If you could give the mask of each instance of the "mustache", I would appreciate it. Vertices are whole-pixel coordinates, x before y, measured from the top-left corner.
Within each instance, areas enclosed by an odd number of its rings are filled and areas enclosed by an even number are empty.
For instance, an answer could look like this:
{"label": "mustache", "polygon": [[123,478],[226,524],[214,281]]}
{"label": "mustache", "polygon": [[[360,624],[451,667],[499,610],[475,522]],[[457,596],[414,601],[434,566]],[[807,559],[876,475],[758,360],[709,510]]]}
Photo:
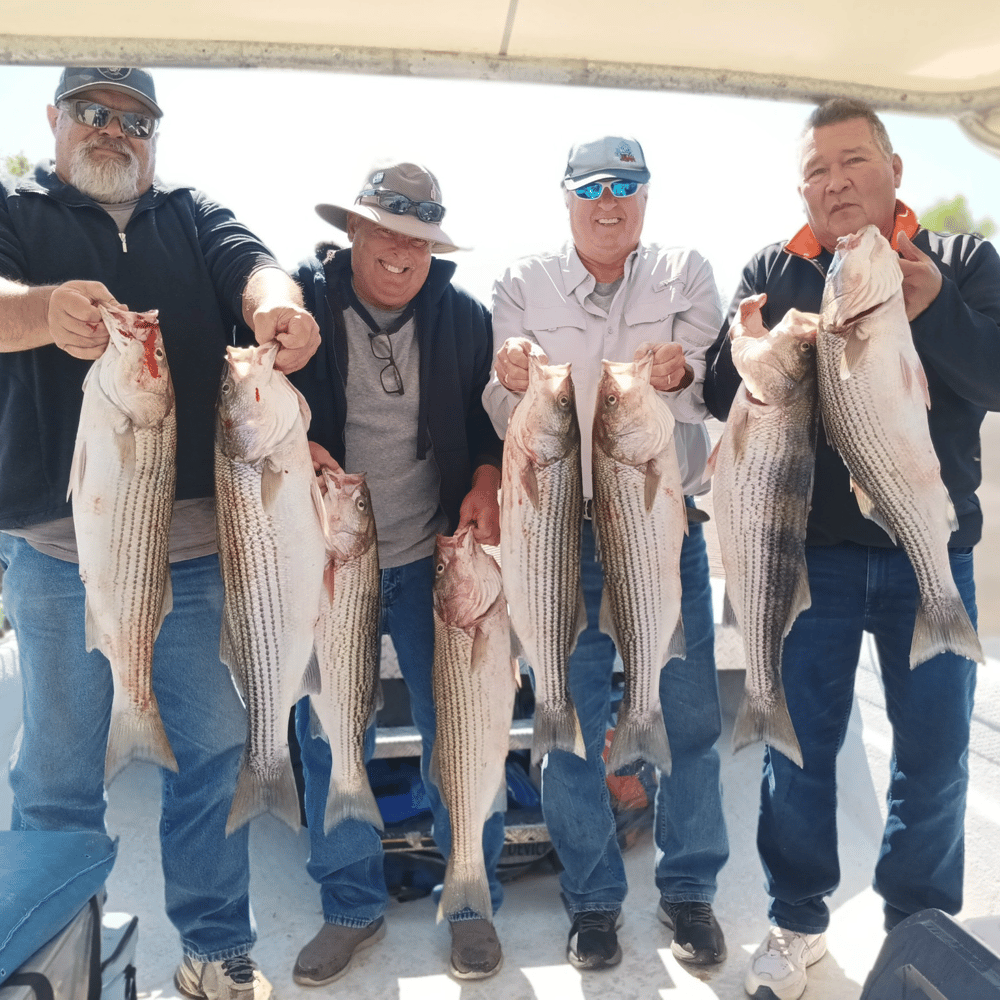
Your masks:
{"label": "mustache", "polygon": [[83,145],[88,151],[94,148],[98,148],[110,150],[123,154],[131,160],[135,158],[135,154],[129,145],[126,140],[107,136],[96,135],[91,139],[87,140]]}

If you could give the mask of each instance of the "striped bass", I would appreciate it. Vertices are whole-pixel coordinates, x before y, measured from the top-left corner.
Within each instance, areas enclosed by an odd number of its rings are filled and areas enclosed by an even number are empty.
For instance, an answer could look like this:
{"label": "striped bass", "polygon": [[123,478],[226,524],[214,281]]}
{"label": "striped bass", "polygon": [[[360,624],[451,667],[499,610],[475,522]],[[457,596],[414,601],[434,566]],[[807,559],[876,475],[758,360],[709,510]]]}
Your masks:
{"label": "striped bass", "polygon": [[314,630],[319,614],[325,555],[323,500],[314,476],[306,434],[311,413],[302,395],[272,366],[279,345],[275,341],[256,347],[227,349],[217,409],[215,468],[218,546],[225,592],[219,657],[229,666],[248,711],[248,738],[227,826],[227,834],[269,810],[297,831],[301,812],[287,744],[289,712],[300,696],[320,690],[315,662],[311,660]]}
{"label": "striped bass", "polygon": [[432,676],[437,728],[429,773],[450,813],[452,840],[437,917],[438,922],[468,908],[486,920],[492,920],[492,906],[482,844],[483,825],[494,811],[506,811],[506,761],[515,690],[519,682],[519,668],[511,652],[510,625],[499,567],[467,528],[453,537],[438,536],[435,557],[434,605],[435,649]]}
{"label": "striped bass", "polygon": [[580,530],[583,508],[580,462],[580,435],[569,365],[546,365],[537,354],[529,354],[529,386],[510,416],[504,443],[502,467],[500,561],[513,632],[534,673],[535,702],[532,759],[537,763],[554,747],[585,757],[582,734],[568,685],[568,661],[587,619],[580,584]]}
{"label": "striped bass", "polygon": [[802,754],[788,710],[781,679],[782,645],[797,616],[811,604],[805,553],[806,530],[814,472],[818,416],[815,345],[818,316],[791,309],[772,331],[765,330],[760,314],[766,295],[744,299],[731,335],[733,362],[742,379],[721,438],[711,460],[713,500],[726,584],[724,624],[737,624],[742,634],[746,656],[745,691],[733,729],[733,752],[761,739],[802,767]]}
{"label": "striped bass", "polygon": [[375,522],[365,475],[322,468],[327,535],[326,564],[320,614],[315,633],[315,649],[322,691],[310,697],[314,718],[318,718],[331,747],[332,764],[323,831],[328,833],[341,820],[352,817],[382,828],[383,821],[368,780],[364,757],[365,736],[379,702],[379,670],[381,593]]}
{"label": "striped bass", "polygon": [[600,628],[612,637],[623,662],[625,681],[623,697],[607,762],[609,774],[641,757],[669,773],[672,761],[660,703],[659,684],[661,669],[671,657],[686,655],[681,610],[680,552],[688,521],[673,436],[674,419],[667,405],[649,383],[653,356],[651,352],[635,363],[603,361],[595,409],[593,437],[594,517],[604,574]]}
{"label": "striped bass", "polygon": [[905,309],[901,271],[895,251],[872,224],[856,234],[841,238],[826,278],[818,339],[818,372],[821,413],[827,437],[846,462],[860,511],[902,545],[914,567],[920,594],[910,654],[911,668],[946,650],[984,663],[982,649],[951,574],[947,543],[958,524],[930,436],[927,418],[930,401],[926,376],[913,343]]}
{"label": "striped bass", "polygon": [[156,312],[137,313],[100,306],[100,313],[111,338],[103,355],[91,365],[83,385],[84,397],[69,482],[81,575],[86,591],[86,648],[99,650],[109,659],[115,683],[104,778],[107,784],[134,759],[148,760],[175,771],[178,767],[162,723],[152,684],[154,644],[164,618],[173,606],[167,550],[176,478],[176,415],[174,393]]}

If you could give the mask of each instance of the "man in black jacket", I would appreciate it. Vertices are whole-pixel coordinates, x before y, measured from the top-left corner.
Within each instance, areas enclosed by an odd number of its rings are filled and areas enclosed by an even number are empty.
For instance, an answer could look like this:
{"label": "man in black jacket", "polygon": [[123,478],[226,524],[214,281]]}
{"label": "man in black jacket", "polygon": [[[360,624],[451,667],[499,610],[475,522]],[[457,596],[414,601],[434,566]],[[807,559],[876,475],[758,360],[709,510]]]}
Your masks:
{"label": "man in black jacket", "polygon": [[153,687],[179,772],[164,771],[163,815],[160,831],[167,914],[181,935],[184,958],[174,978],[179,991],[198,1000],[267,1000],[272,988],[248,957],[256,936],[249,907],[248,829],[224,835],[246,731],[246,717],[219,653],[222,587],[216,552],[212,463],[215,401],[226,349],[241,318],[260,342],[278,339],[277,367],[287,372],[302,365],[318,346],[318,329],[295,286],[260,241],[223,208],[190,187],[167,187],[154,178],[159,109],[151,75],[140,68],[71,68],[62,73],[48,117],[55,139],[55,160],[22,181],[0,180],[0,547],[5,611],[17,634],[23,689],[23,725],[10,768],[14,830],[104,830],[104,771],[113,688],[109,662],[97,648],[88,653],[85,605],[67,489],[87,370],[109,342],[97,305],[127,304],[135,310],[157,309],[176,400],[178,440],[175,516],[169,544],[173,601],[156,641]]}
{"label": "man in black jacket", "polygon": [[[961,908],[969,734],[976,673],[975,662],[947,651],[912,669],[908,660],[919,594],[911,561],[878,525],[863,516],[851,491],[847,468],[820,428],[806,546],[812,606],[800,614],[783,645],[783,684],[805,763],[801,769],[771,747],[766,748],[757,844],[771,897],[769,916],[775,925],[752,959],[744,985],[751,996],[795,1000],[806,988],[806,968],[825,954],[829,912],[825,899],[839,883],[836,831],[836,759],[846,731],[863,631],[874,635],[894,738],[886,826],[873,884],[884,900],[885,928],[928,906],[954,914]],[[971,547],[980,539],[982,518],[975,491],[981,481],[979,429],[986,411],[1000,409],[1000,261],[992,245],[974,236],[947,236],[921,230],[912,211],[895,198],[903,167],[879,118],[862,102],[837,98],[820,106],[809,118],[802,142],[800,185],[808,222],[791,240],[765,248],[748,263],[730,309],[730,321],[743,297],[767,293],[762,315],[768,328],[778,323],[790,307],[818,313],[837,239],[874,223],[899,253],[906,310],[930,394],[929,429],[959,523],[948,544],[952,573],[973,624],[976,617]],[[715,416],[725,419],[740,380],[731,359],[727,322],[709,354],[704,399]]]}
{"label": "man in black jacket", "polygon": [[[436,726],[431,682],[434,642],[432,594],[434,537],[473,523],[476,540],[489,545],[499,541],[498,489],[502,446],[480,402],[492,365],[492,333],[488,310],[450,282],[456,266],[432,255],[459,250],[440,227],[445,212],[436,178],[427,169],[411,163],[395,163],[371,170],[353,206],[319,205],[316,212],[351,238],[352,248],[339,251],[324,245],[297,270],[306,304],[319,319],[323,343],[312,361],[293,380],[312,408],[311,446],[316,464],[366,472],[376,519],[382,590],[383,630],[392,637],[409,693],[414,722],[422,736],[422,775],[433,813],[435,842],[447,858],[451,839],[448,812],[427,774]],[[321,887],[324,926],[299,954],[293,976],[300,985],[321,986],[344,975],[354,954],[384,937],[387,900],[380,833],[369,823],[347,818],[324,836],[324,815],[331,768],[330,745],[310,735],[308,702],[297,709],[311,844],[309,872]],[[448,916],[452,935],[451,973],[459,979],[485,978],[499,970],[503,955],[489,915],[466,910]],[[484,826],[483,843],[494,911],[503,898],[495,869],[504,841],[504,814],[495,812]]]}

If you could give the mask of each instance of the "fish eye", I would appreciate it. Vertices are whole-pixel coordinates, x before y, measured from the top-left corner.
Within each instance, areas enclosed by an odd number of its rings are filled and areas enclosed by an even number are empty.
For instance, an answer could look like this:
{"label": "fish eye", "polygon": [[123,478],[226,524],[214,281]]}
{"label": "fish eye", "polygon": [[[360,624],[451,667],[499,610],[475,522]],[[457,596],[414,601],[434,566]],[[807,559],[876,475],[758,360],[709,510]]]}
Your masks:
{"label": "fish eye", "polygon": [[228,380],[223,382],[220,392],[224,395],[229,394],[232,390],[232,383]]}
{"label": "fish eye", "polygon": [[362,498],[358,498],[356,502],[356,506],[357,510],[363,512],[367,509],[367,505],[366,501]]}
{"label": "fish eye", "polygon": [[618,398],[616,394],[609,394],[606,398],[606,404],[610,406],[616,406],[618,402]]}
{"label": "fish eye", "polygon": [[440,576],[443,572],[445,567],[443,562],[438,562],[436,566],[435,571],[436,576]]}
{"label": "fish eye", "polygon": [[569,403],[569,396],[564,394],[559,396],[558,402],[561,407],[566,407]]}

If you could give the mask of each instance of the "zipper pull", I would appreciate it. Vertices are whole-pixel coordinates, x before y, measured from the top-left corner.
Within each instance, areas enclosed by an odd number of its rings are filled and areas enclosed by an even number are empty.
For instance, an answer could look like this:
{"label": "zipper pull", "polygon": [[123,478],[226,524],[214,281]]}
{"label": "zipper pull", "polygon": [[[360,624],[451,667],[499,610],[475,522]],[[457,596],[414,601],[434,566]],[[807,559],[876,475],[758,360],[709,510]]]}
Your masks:
{"label": "zipper pull", "polygon": [[126,236],[124,232],[119,232],[119,236],[122,246],[124,254],[128,252],[127,245]]}

